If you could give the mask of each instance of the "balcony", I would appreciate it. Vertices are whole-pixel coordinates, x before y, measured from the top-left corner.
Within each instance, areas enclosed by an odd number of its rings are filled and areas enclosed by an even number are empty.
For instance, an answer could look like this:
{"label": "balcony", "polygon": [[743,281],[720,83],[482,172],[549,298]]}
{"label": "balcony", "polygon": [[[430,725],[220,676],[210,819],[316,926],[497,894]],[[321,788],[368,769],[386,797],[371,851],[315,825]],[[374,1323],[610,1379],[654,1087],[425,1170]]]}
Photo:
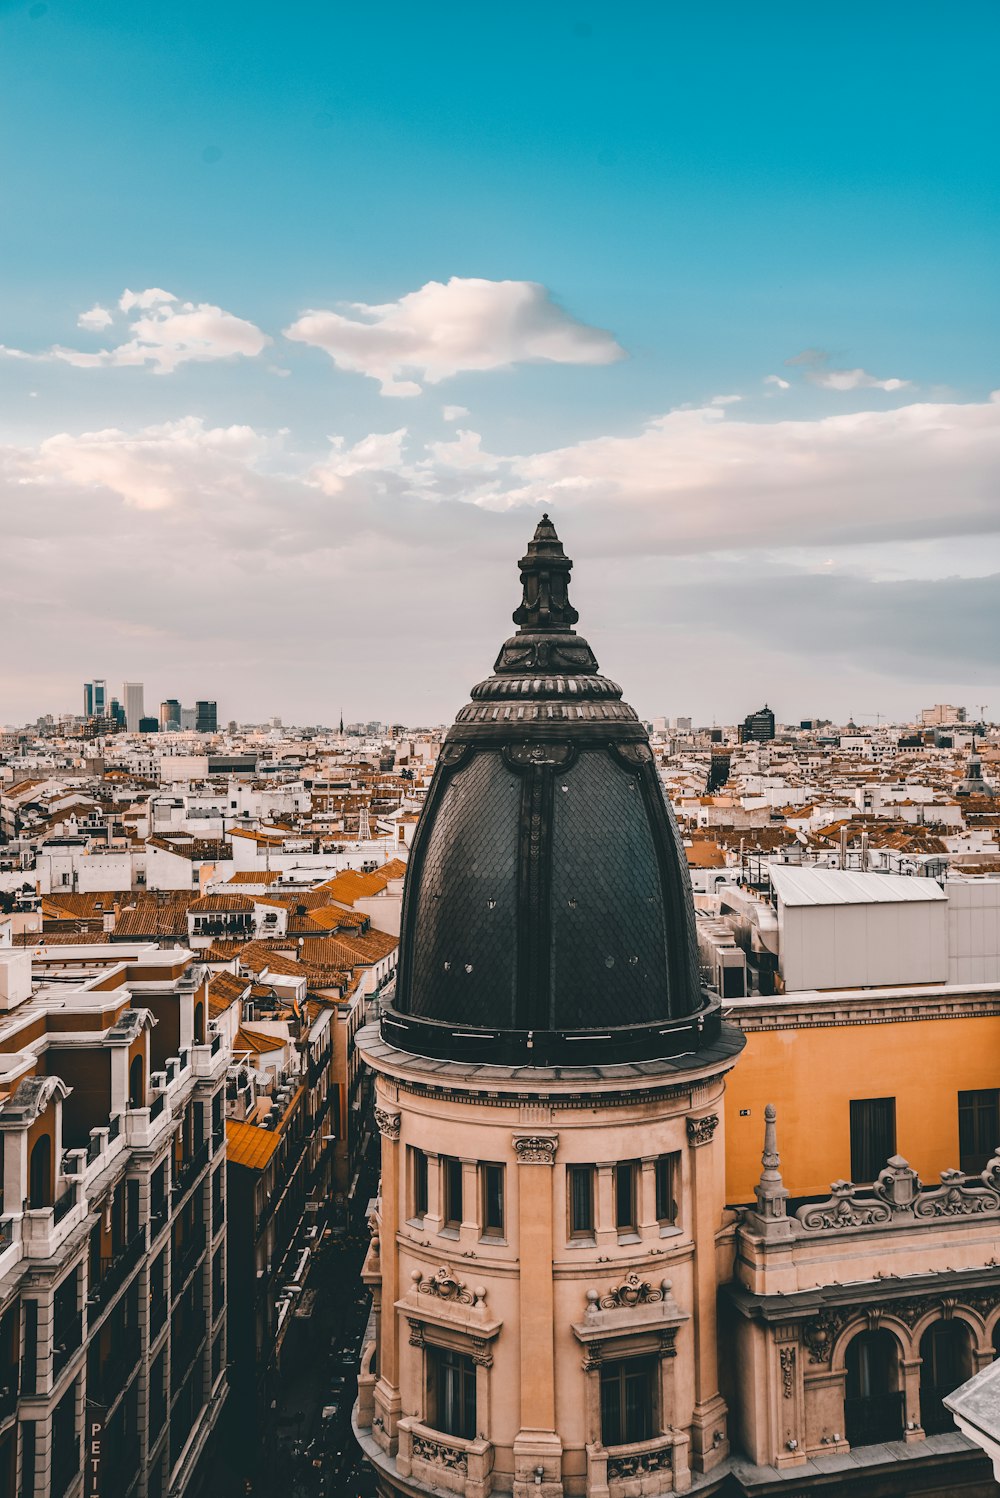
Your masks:
{"label": "balcony", "polygon": [[71,1230],[82,1219],[82,1211],[75,1211],[79,1206],[77,1185],[73,1183],[51,1206],[29,1208],[24,1212],[21,1224],[21,1239],[25,1256],[34,1259],[52,1258]]}
{"label": "balcony", "polygon": [[206,1332],[205,1318],[201,1315],[181,1330],[179,1335],[173,1338],[171,1348],[171,1389],[174,1394],[180,1388],[196,1357],[204,1348]]}
{"label": "balcony", "polygon": [[53,1331],[53,1380],[57,1379],[73,1355],[82,1344],[82,1313],[78,1312],[63,1325]]}
{"label": "balcony", "polygon": [[165,1295],[160,1298],[151,1302],[149,1314],[149,1335],[150,1341],[154,1340],[166,1322],[168,1305]]}
{"label": "balcony", "polygon": [[626,1498],[630,1494],[657,1495],[674,1491],[674,1438],[672,1434],[630,1445],[608,1448],[598,1445],[587,1446],[587,1495],[596,1498]]}
{"label": "balcony", "polygon": [[0,1424],[13,1416],[16,1410],[19,1392],[19,1370],[17,1364],[13,1364],[0,1369]]}
{"label": "balcony", "polygon": [[88,1372],[87,1397],[109,1408],[124,1391],[132,1374],[138,1369],[140,1358],[140,1343],[137,1331],[131,1331],[119,1345],[113,1349],[106,1359]]}
{"label": "balcony", "polygon": [[173,1269],[172,1290],[175,1299],[203,1255],[205,1248],[205,1229],[203,1224],[199,1224],[194,1230],[185,1243],[175,1249]]}
{"label": "balcony", "polygon": [[209,1158],[209,1141],[204,1141],[187,1160],[175,1162],[175,1174],[173,1190],[176,1205],[207,1166]]}
{"label": "balcony", "polygon": [[170,1219],[170,1203],[167,1197],[153,1202],[150,1212],[150,1244],[154,1243]]}
{"label": "balcony", "polygon": [[406,1416],[397,1424],[398,1446],[396,1469],[401,1477],[410,1478],[432,1489],[454,1492],[468,1498],[487,1498],[492,1489],[493,1445],[486,1440],[467,1440],[443,1434]]}
{"label": "balcony", "polygon": [[91,1309],[93,1317],[106,1307],[131,1273],[142,1260],[145,1250],[145,1232],[141,1229],[126,1247],[116,1256],[102,1256],[100,1278],[90,1288],[88,1295],[88,1305]]}

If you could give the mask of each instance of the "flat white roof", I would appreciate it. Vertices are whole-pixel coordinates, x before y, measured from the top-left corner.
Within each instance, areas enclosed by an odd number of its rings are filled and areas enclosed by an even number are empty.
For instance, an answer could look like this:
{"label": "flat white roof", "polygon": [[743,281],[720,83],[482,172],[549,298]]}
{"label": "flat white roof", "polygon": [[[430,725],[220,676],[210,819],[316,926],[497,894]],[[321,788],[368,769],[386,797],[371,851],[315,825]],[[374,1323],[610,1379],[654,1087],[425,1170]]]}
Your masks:
{"label": "flat white roof", "polygon": [[939,901],[948,899],[946,893],[935,880],[923,877],[805,867],[770,863],[771,882],[782,904],[790,906],[892,903],[910,901]]}

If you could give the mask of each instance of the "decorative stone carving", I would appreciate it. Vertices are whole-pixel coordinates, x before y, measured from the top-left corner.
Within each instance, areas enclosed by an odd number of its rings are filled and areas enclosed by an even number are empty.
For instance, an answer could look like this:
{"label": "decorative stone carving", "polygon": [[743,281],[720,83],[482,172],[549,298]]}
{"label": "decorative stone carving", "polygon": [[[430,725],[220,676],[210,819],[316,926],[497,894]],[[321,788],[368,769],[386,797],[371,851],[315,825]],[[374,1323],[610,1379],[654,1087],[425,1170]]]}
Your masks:
{"label": "decorative stone carving", "polygon": [[886,1203],[895,1212],[908,1211],[922,1187],[916,1172],[902,1156],[895,1155],[890,1158],[873,1185],[873,1193]]}
{"label": "decorative stone carving", "polygon": [[410,1329],[409,1338],[409,1345],[420,1348],[426,1346],[423,1323],[416,1319],[412,1318],[407,1318]]}
{"label": "decorative stone carving", "polygon": [[958,1170],[941,1171],[942,1187],[923,1191],[915,1201],[913,1210],[916,1217],[925,1218],[960,1217],[1000,1211],[1000,1192],[981,1185],[971,1185],[971,1179]]}
{"label": "decorative stone carving", "polygon": [[640,1305],[663,1302],[671,1287],[671,1281],[663,1281],[660,1288],[654,1288],[649,1281],[642,1280],[637,1272],[633,1271],[625,1276],[621,1282],[610,1289],[599,1301],[600,1308],[606,1310],[634,1307]]}
{"label": "decorative stone carving", "polygon": [[676,1344],[677,1327],[671,1327],[661,1331],[659,1342],[661,1356],[669,1358],[676,1357],[677,1353]]}
{"label": "decorative stone carving", "polygon": [[554,1165],[559,1135],[532,1135],[513,1135],[513,1144],[518,1164],[533,1164]]}
{"label": "decorative stone carving", "polygon": [[670,1470],[672,1466],[672,1447],[666,1446],[657,1450],[626,1455],[609,1456],[607,1470],[608,1480],[618,1480],[641,1477],[646,1475]]}
{"label": "decorative stone carving", "polygon": [[490,1369],[493,1365],[493,1359],[489,1342],[483,1338],[474,1338],[473,1343],[472,1361],[475,1365]]}
{"label": "decorative stone carving", "polygon": [[[431,1295],[443,1300],[465,1305],[473,1306],[481,1302],[479,1292],[473,1293],[453,1275],[449,1265],[441,1264],[430,1277],[425,1277],[419,1269],[413,1270],[411,1274],[418,1294]],[[485,1291],[481,1297],[485,1299]]]}
{"label": "decorative stone carving", "polygon": [[809,1363],[814,1364],[830,1363],[833,1346],[837,1336],[851,1314],[839,1309],[824,1312],[803,1327],[803,1340],[809,1353]]}
{"label": "decorative stone carving", "polygon": [[853,1182],[841,1180],[832,1183],[830,1199],[824,1203],[800,1207],[794,1215],[804,1231],[820,1231],[833,1229],[850,1228],[890,1222],[893,1215],[892,1208],[885,1202],[873,1197],[856,1197]]}
{"label": "decorative stone carving", "polygon": [[503,755],[504,761],[513,768],[518,769],[534,766],[548,766],[567,767],[575,756],[575,749],[568,743],[523,743],[525,744],[504,746]]}
{"label": "decorative stone carving", "polygon": [[468,1465],[467,1455],[462,1449],[422,1435],[413,1434],[411,1452],[412,1457],[435,1467],[463,1474],[467,1473]]}
{"label": "decorative stone carving", "polygon": [[391,1112],[376,1106],[374,1113],[375,1121],[381,1135],[386,1138],[393,1141],[398,1140],[400,1136],[401,1116],[399,1112]]}
{"label": "decorative stone carving", "polygon": [[779,1349],[779,1357],[782,1382],[783,1396],[786,1400],[792,1398],[794,1389],[794,1378],[796,1358],[796,1350],[794,1346],[786,1346]]}
{"label": "decorative stone carving", "polygon": [[715,1114],[710,1114],[699,1118],[688,1117],[686,1121],[687,1136],[689,1144],[694,1147],[700,1146],[711,1142],[719,1122],[719,1116]]}

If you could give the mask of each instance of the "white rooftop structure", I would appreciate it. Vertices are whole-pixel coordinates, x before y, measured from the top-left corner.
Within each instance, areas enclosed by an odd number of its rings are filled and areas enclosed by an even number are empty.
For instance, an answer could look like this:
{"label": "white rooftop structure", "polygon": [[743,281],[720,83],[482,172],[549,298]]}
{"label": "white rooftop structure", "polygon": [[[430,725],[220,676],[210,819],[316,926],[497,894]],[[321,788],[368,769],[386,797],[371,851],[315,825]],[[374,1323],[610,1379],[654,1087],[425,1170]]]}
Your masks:
{"label": "white rooftop structure", "polygon": [[771,864],[770,872],[777,903],[780,972],[786,992],[947,982],[948,975],[947,895],[933,879]]}
{"label": "white rooftop structure", "polygon": [[857,905],[947,900],[945,892],[934,879],[771,863],[769,867],[771,882],[780,902],[786,906]]}

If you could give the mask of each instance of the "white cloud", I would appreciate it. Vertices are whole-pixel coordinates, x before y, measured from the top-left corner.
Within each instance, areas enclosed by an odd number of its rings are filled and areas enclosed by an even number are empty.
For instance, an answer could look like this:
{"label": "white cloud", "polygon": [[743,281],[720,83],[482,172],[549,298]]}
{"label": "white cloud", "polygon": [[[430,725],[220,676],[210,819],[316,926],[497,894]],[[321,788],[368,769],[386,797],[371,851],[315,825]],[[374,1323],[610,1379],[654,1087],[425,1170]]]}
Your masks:
{"label": "white cloud", "polygon": [[144,511],[169,508],[188,495],[203,494],[206,489],[239,489],[241,473],[259,460],[272,444],[249,427],[206,428],[202,419],[190,415],[180,420],[149,427],[132,434],[113,428],[76,435],[61,433],[44,440],[34,452],[22,452],[17,470],[21,483],[37,484],[52,481],[83,488],[108,489],[130,506]]}
{"label": "white cloud", "polygon": [[99,304],[95,304],[92,308],[80,314],[77,320],[77,326],[88,331],[101,331],[112,323],[113,317],[110,311]]}
{"label": "white cloud", "polygon": [[718,395],[712,398],[710,404],[716,407],[723,407],[738,403],[742,400],[742,396],[737,394],[730,394],[726,395]]}
{"label": "white cloud", "polygon": [[776,375],[769,375],[764,378],[763,384],[772,385],[781,390],[786,390],[790,388],[790,382]]}
{"label": "white cloud", "polygon": [[[805,368],[807,380],[820,388],[842,392],[848,392],[861,389],[878,389],[888,392],[893,392],[910,387],[912,382],[898,378],[879,379],[861,368],[847,369],[830,368],[830,355],[827,351],[816,348],[808,348],[785,361],[786,366],[799,366]],[[769,376],[765,382],[773,381],[781,385],[776,376]]]}
{"label": "white cloud", "polygon": [[469,415],[468,409],[459,405],[445,405],[442,409],[443,419],[447,422],[455,422]]}
{"label": "white cloud", "polygon": [[364,473],[397,472],[403,471],[403,445],[408,432],[405,427],[389,433],[370,434],[352,446],[347,448],[341,436],[330,437],[332,449],[330,457],[310,470],[309,480],[329,495],[339,494],[345,489],[345,480]]}
{"label": "white cloud", "polygon": [[127,312],[135,308],[145,310],[160,304],[177,302],[177,296],[160,288],[149,288],[140,292],[134,292],[127,288],[123,293],[118,304],[122,311]]}
{"label": "white cloud", "polygon": [[130,324],[131,338],[115,347],[92,354],[56,346],[51,351],[52,357],[81,368],[112,366],[150,366],[158,373],[169,373],[186,362],[206,362],[238,356],[254,357],[271,343],[271,339],[253,324],[211,304],[182,303],[168,293],[153,289],[142,293],[124,292],[119,305],[125,310],[140,309],[142,314]]}
{"label": "white cloud", "polygon": [[838,391],[852,391],[860,389],[877,389],[892,392],[909,387],[912,382],[898,378],[879,379],[860,368],[850,370],[820,369],[811,371],[807,376],[810,381],[821,388]]}
{"label": "white cloud", "polygon": [[347,304],[350,315],[328,310],[309,310],[285,330],[285,337],[325,350],[338,367],[379,380],[383,396],[413,396],[422,392],[420,380],[434,385],[460,372],[501,369],[526,360],[576,364],[609,364],[625,355],[610,333],[582,324],[552,301],[549,291],[538,283],[453,277],[446,283],[432,281],[388,305]]}

